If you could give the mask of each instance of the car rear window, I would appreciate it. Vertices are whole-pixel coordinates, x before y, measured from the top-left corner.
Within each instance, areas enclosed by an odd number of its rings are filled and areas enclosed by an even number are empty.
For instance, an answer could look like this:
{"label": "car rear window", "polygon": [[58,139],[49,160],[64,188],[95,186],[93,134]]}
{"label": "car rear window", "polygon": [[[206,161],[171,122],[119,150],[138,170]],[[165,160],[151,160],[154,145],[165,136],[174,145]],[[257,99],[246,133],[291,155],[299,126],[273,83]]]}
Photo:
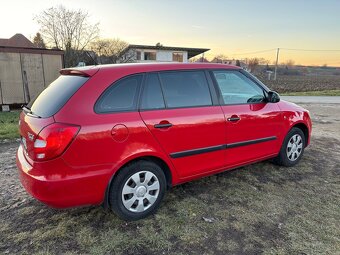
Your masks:
{"label": "car rear window", "polygon": [[80,87],[89,79],[88,77],[76,76],[65,75],[61,75],[44,90],[33,100],[27,105],[35,115],[37,115],[43,118],[49,117],[57,113]]}

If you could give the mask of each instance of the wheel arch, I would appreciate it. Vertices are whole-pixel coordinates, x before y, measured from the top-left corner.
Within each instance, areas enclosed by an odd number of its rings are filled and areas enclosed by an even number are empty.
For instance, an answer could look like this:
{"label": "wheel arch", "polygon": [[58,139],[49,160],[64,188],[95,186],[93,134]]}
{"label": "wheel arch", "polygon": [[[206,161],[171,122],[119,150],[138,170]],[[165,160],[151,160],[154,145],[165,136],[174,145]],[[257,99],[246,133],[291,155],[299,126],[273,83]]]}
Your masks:
{"label": "wheel arch", "polygon": [[304,134],[306,140],[305,147],[309,144],[309,138],[310,140],[309,134],[309,130],[306,124],[302,122],[300,122],[295,124],[291,127],[291,129],[290,130],[295,127],[295,128],[299,128]]}
{"label": "wheel arch", "polygon": [[113,173],[110,179],[105,191],[103,204],[102,204],[104,208],[109,208],[109,201],[108,196],[111,185],[116,176],[121,172],[123,168],[130,164],[143,160],[155,163],[156,164],[161,167],[166,177],[167,189],[169,189],[172,187],[173,175],[173,174],[169,166],[164,160],[159,157],[152,155],[142,155],[144,156],[139,156],[129,160],[121,166],[120,166],[118,170]]}

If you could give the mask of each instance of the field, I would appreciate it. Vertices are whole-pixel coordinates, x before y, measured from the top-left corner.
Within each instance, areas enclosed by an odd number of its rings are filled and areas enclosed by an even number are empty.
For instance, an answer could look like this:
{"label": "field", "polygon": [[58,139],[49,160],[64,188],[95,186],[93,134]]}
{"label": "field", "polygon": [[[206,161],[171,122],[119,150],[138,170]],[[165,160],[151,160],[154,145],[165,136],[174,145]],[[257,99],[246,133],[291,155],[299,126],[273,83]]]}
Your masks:
{"label": "field", "polygon": [[43,254],[340,254],[340,230],[339,226],[340,212],[340,132],[340,114],[337,105],[315,105],[305,105],[312,113],[314,124],[312,143],[306,150],[303,159],[296,167],[290,168],[278,167],[267,161],[202,179],[176,187],[169,191],[156,215],[137,222],[126,222],[119,219],[114,214],[99,207],[90,207],[62,210],[51,209],[30,197],[20,185],[15,164],[15,152],[18,144],[14,142],[0,143],[0,253]]}
{"label": "field", "polygon": [[312,75],[278,75],[277,79],[276,81],[272,80],[267,80],[267,78],[262,75],[256,76],[265,84],[271,89],[276,91],[280,93],[294,92],[317,91],[322,91],[333,90],[338,91],[335,93],[339,93],[338,90],[340,90],[340,75],[318,75],[320,76]]}

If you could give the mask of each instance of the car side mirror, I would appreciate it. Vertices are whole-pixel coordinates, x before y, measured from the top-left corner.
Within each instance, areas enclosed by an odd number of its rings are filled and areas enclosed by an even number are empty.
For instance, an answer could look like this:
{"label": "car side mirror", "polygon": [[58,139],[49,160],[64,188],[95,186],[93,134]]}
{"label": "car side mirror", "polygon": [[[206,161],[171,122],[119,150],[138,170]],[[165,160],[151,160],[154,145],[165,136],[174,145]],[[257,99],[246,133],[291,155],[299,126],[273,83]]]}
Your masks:
{"label": "car side mirror", "polygon": [[278,93],[274,91],[269,91],[268,94],[267,101],[271,103],[276,103],[280,101],[280,97]]}

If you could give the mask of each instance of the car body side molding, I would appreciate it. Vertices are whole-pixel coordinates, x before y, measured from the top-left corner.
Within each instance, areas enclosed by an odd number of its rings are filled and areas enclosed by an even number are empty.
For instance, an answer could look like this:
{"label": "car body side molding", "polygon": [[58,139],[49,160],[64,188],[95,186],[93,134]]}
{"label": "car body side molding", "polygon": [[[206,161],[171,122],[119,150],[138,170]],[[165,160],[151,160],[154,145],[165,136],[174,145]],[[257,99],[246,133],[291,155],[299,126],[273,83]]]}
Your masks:
{"label": "car body side molding", "polygon": [[275,136],[270,136],[272,137],[267,137],[258,139],[250,140],[239,142],[221,145],[214,146],[189,150],[172,153],[170,155],[171,158],[178,158],[195,155],[205,153],[226,149],[236,148],[237,147],[250,145],[273,140],[275,140],[278,138]]}
{"label": "car body side molding", "polygon": [[270,136],[272,137],[267,137],[258,139],[250,140],[239,142],[227,144],[226,146],[227,150],[229,148],[233,148],[243,146],[250,145],[263,142],[274,140],[278,139],[277,138],[276,136]]}

